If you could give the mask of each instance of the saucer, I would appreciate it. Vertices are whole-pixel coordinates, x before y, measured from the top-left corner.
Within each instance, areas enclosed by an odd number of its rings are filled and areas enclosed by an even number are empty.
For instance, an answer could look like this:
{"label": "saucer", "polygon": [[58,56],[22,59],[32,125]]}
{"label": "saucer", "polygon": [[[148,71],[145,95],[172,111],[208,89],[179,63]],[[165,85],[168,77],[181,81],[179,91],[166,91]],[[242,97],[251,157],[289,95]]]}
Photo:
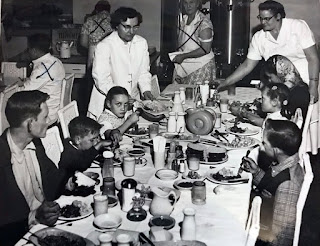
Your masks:
{"label": "saucer", "polygon": [[175,170],[165,169],[162,169],[158,170],[155,174],[156,177],[160,179],[165,181],[168,180],[173,180],[177,178],[178,176],[178,172],[174,171]]}
{"label": "saucer", "polygon": [[107,214],[102,214],[95,217],[93,222],[95,226],[96,226],[101,229],[108,229],[117,228],[121,225],[122,221],[122,219],[120,216],[113,214],[109,214],[109,213]]}

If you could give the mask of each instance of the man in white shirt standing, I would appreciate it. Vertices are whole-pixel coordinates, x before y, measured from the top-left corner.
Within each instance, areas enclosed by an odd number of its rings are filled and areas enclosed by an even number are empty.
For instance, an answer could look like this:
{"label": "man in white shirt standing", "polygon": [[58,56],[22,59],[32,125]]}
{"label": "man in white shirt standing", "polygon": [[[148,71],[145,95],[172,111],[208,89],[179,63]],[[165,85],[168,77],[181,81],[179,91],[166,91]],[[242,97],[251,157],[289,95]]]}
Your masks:
{"label": "man in white shirt standing", "polygon": [[62,82],[65,77],[65,71],[62,62],[57,58],[53,56],[49,53],[51,40],[47,35],[43,34],[36,34],[28,37],[28,52],[32,61],[33,65],[33,69],[31,74],[29,78],[23,83],[23,90],[38,90],[47,93],[50,97],[47,102],[49,110],[49,122],[50,124],[56,121],[57,117],[57,112],[60,107],[60,102],[62,87]]}
{"label": "man in white shirt standing", "polygon": [[16,93],[9,99],[5,110],[6,116],[10,126],[0,137],[0,147],[1,151],[0,160],[0,246],[12,245],[28,231],[28,227],[32,227],[35,224],[40,223],[48,225],[53,225],[57,220],[60,213],[60,207],[54,200],[58,197],[64,182],[65,177],[63,171],[58,170],[54,163],[46,156],[44,148],[39,138],[45,137],[48,126],[48,107],[46,103],[49,97],[48,94],[38,91],[22,91]]}
{"label": "man in white shirt standing", "polygon": [[148,48],[147,41],[136,33],[142,22],[142,15],[133,8],[120,7],[111,15],[111,25],[116,30],[99,43],[96,48],[93,63],[92,75],[95,83],[92,93],[88,109],[88,115],[93,118],[97,119],[103,111],[105,96],[110,88],[117,85],[126,88],[130,96],[135,99],[140,99],[140,93],[146,99],[153,99],[151,92],[151,79]]}

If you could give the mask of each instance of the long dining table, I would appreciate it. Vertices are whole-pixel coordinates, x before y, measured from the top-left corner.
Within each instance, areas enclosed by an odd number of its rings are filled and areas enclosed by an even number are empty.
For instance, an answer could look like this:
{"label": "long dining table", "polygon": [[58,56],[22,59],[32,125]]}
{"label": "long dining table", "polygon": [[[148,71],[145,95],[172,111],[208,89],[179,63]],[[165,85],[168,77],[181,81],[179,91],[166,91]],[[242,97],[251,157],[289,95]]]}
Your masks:
{"label": "long dining table", "polygon": [[[214,183],[205,178],[206,188],[206,203],[203,205],[196,205],[192,203],[190,190],[180,190],[181,194],[170,216],[174,218],[176,222],[174,227],[169,230],[173,235],[173,240],[181,240],[180,234],[181,226],[184,217],[183,210],[190,207],[196,210],[195,221],[196,219],[196,239],[204,243],[209,246],[218,245],[244,246],[246,241],[246,231],[245,231],[250,205],[250,195],[252,184],[252,178],[250,174],[246,173],[249,178],[249,182],[239,184],[225,185]],[[167,187],[174,188],[173,184],[177,180],[182,178],[181,172],[176,179],[168,181],[161,180],[155,176],[156,170],[150,153],[146,153],[144,157],[147,161],[146,165],[135,169],[135,174],[132,178],[143,184],[147,184],[150,186]],[[94,217],[93,214],[85,218],[68,223],[59,225],[62,221],[58,220],[55,227],[79,235],[83,237],[88,238],[98,245],[98,236],[103,232],[99,232],[93,223]],[[200,164],[200,168],[198,172],[205,177],[214,170],[217,171],[225,167],[238,170],[242,157],[245,156],[248,148],[234,148],[227,151],[228,159],[226,162],[216,165]],[[150,230],[149,221],[152,215],[147,211],[147,218],[140,222],[135,222],[131,221],[126,218],[127,213],[122,211],[119,202],[116,206],[109,208],[108,213],[120,215],[122,219],[122,223],[118,229],[120,231],[128,231],[145,232],[147,235]],[[116,166],[114,170],[114,176],[116,183],[120,183],[125,177],[121,167]],[[260,138],[260,134],[257,127],[248,124],[240,123],[249,129],[254,129],[257,134],[252,136],[258,143]],[[27,239],[32,235],[28,232],[16,245],[20,246],[28,244]],[[95,163],[86,171],[90,171],[99,173],[101,181],[101,170]],[[47,226],[39,224],[31,228],[30,232],[33,233]],[[229,113],[222,113],[222,123],[234,116]],[[142,119],[139,123],[139,127],[146,127],[152,123]],[[213,136],[209,135],[200,137],[217,141]],[[222,124],[219,132],[225,132],[226,124]],[[186,150],[188,142],[181,141],[180,143]],[[257,95],[254,88],[250,88],[250,95],[254,94]],[[71,198],[66,196],[63,196],[58,199],[61,201]],[[98,193],[100,190],[101,183],[94,188]],[[89,195],[86,199],[93,202],[93,195]],[[216,186],[223,186],[218,193]],[[75,200],[84,198],[72,197]],[[230,133],[229,138],[235,138]],[[159,129],[165,131],[164,127]],[[248,89],[244,91],[248,94]]]}

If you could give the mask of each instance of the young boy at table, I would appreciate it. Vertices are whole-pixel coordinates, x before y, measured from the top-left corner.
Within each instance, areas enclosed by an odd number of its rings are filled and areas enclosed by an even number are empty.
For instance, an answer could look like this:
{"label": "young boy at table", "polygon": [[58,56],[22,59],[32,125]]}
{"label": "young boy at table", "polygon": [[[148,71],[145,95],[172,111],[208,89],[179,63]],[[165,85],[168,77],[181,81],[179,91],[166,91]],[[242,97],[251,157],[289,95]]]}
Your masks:
{"label": "young boy at table", "polygon": [[84,171],[88,168],[99,153],[99,151],[108,146],[111,145],[111,141],[101,140],[100,135],[100,131],[101,125],[94,120],[88,117],[83,116],[79,116],[70,121],[68,128],[70,133],[70,139],[67,139],[64,143],[64,147],[59,164],[59,168],[65,170],[69,178],[73,176],[76,171]]}
{"label": "young boy at table", "polygon": [[263,230],[260,231],[260,236],[262,240],[269,242],[273,245],[282,246],[292,246],[296,220],[296,215],[297,203],[304,177],[304,173],[302,168],[299,163],[298,151],[301,143],[302,135],[301,131],[296,124],[290,121],[274,120],[269,120],[266,121],[261,150],[268,156],[276,160],[276,163],[272,163],[265,172],[249,157],[243,157],[242,168],[247,171],[252,173],[253,177],[253,184],[256,185],[256,190],[263,200],[261,210],[261,224],[265,225],[268,229],[266,235],[263,235]]}
{"label": "young boy at table", "polygon": [[122,139],[122,135],[129,127],[138,122],[139,118],[139,113],[135,112],[128,116],[129,99],[129,95],[126,89],[120,86],[113,86],[108,92],[106,96],[105,104],[105,108],[103,112],[98,119],[98,122],[103,125],[103,126],[100,132],[104,134],[107,139],[111,139],[116,146]]}

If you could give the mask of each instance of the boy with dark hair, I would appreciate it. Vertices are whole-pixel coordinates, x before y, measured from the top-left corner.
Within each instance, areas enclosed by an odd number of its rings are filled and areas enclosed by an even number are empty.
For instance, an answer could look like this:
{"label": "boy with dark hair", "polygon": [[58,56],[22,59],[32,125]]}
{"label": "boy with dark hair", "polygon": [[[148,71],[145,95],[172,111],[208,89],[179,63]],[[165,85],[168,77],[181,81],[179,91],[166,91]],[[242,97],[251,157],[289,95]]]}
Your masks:
{"label": "boy with dark hair", "polygon": [[263,134],[263,140],[261,149],[267,156],[276,160],[276,164],[272,163],[265,172],[249,157],[243,157],[242,165],[243,169],[252,173],[253,177],[253,184],[257,186],[256,190],[263,200],[261,210],[261,222],[267,229],[266,235],[260,234],[262,240],[269,242],[273,245],[280,246],[289,246],[293,245],[293,240],[295,228],[297,204],[304,177],[304,172],[299,163],[299,158],[298,153],[302,138],[302,133],[295,123],[290,121],[274,120],[267,120]]}
{"label": "boy with dark hair", "polygon": [[59,59],[55,57],[50,54],[50,46],[51,40],[47,35],[43,34],[34,34],[28,38],[28,52],[33,64],[33,69],[29,78],[21,85],[23,90],[38,90],[46,93],[51,97],[47,100],[47,104],[49,109],[49,124],[53,123],[57,118],[57,112],[60,107],[60,102],[62,86],[62,82],[65,77],[65,71],[62,63]]}
{"label": "boy with dark hair", "polygon": [[72,177],[76,171],[84,171],[89,168],[91,164],[95,158],[103,148],[108,146],[112,143],[109,141],[102,141],[99,134],[100,129],[101,125],[94,120],[90,118],[84,116],[80,116],[73,119],[69,124],[70,139],[66,140],[64,144],[64,150],[62,153],[61,158],[59,164],[59,168],[66,170],[68,177]]}

